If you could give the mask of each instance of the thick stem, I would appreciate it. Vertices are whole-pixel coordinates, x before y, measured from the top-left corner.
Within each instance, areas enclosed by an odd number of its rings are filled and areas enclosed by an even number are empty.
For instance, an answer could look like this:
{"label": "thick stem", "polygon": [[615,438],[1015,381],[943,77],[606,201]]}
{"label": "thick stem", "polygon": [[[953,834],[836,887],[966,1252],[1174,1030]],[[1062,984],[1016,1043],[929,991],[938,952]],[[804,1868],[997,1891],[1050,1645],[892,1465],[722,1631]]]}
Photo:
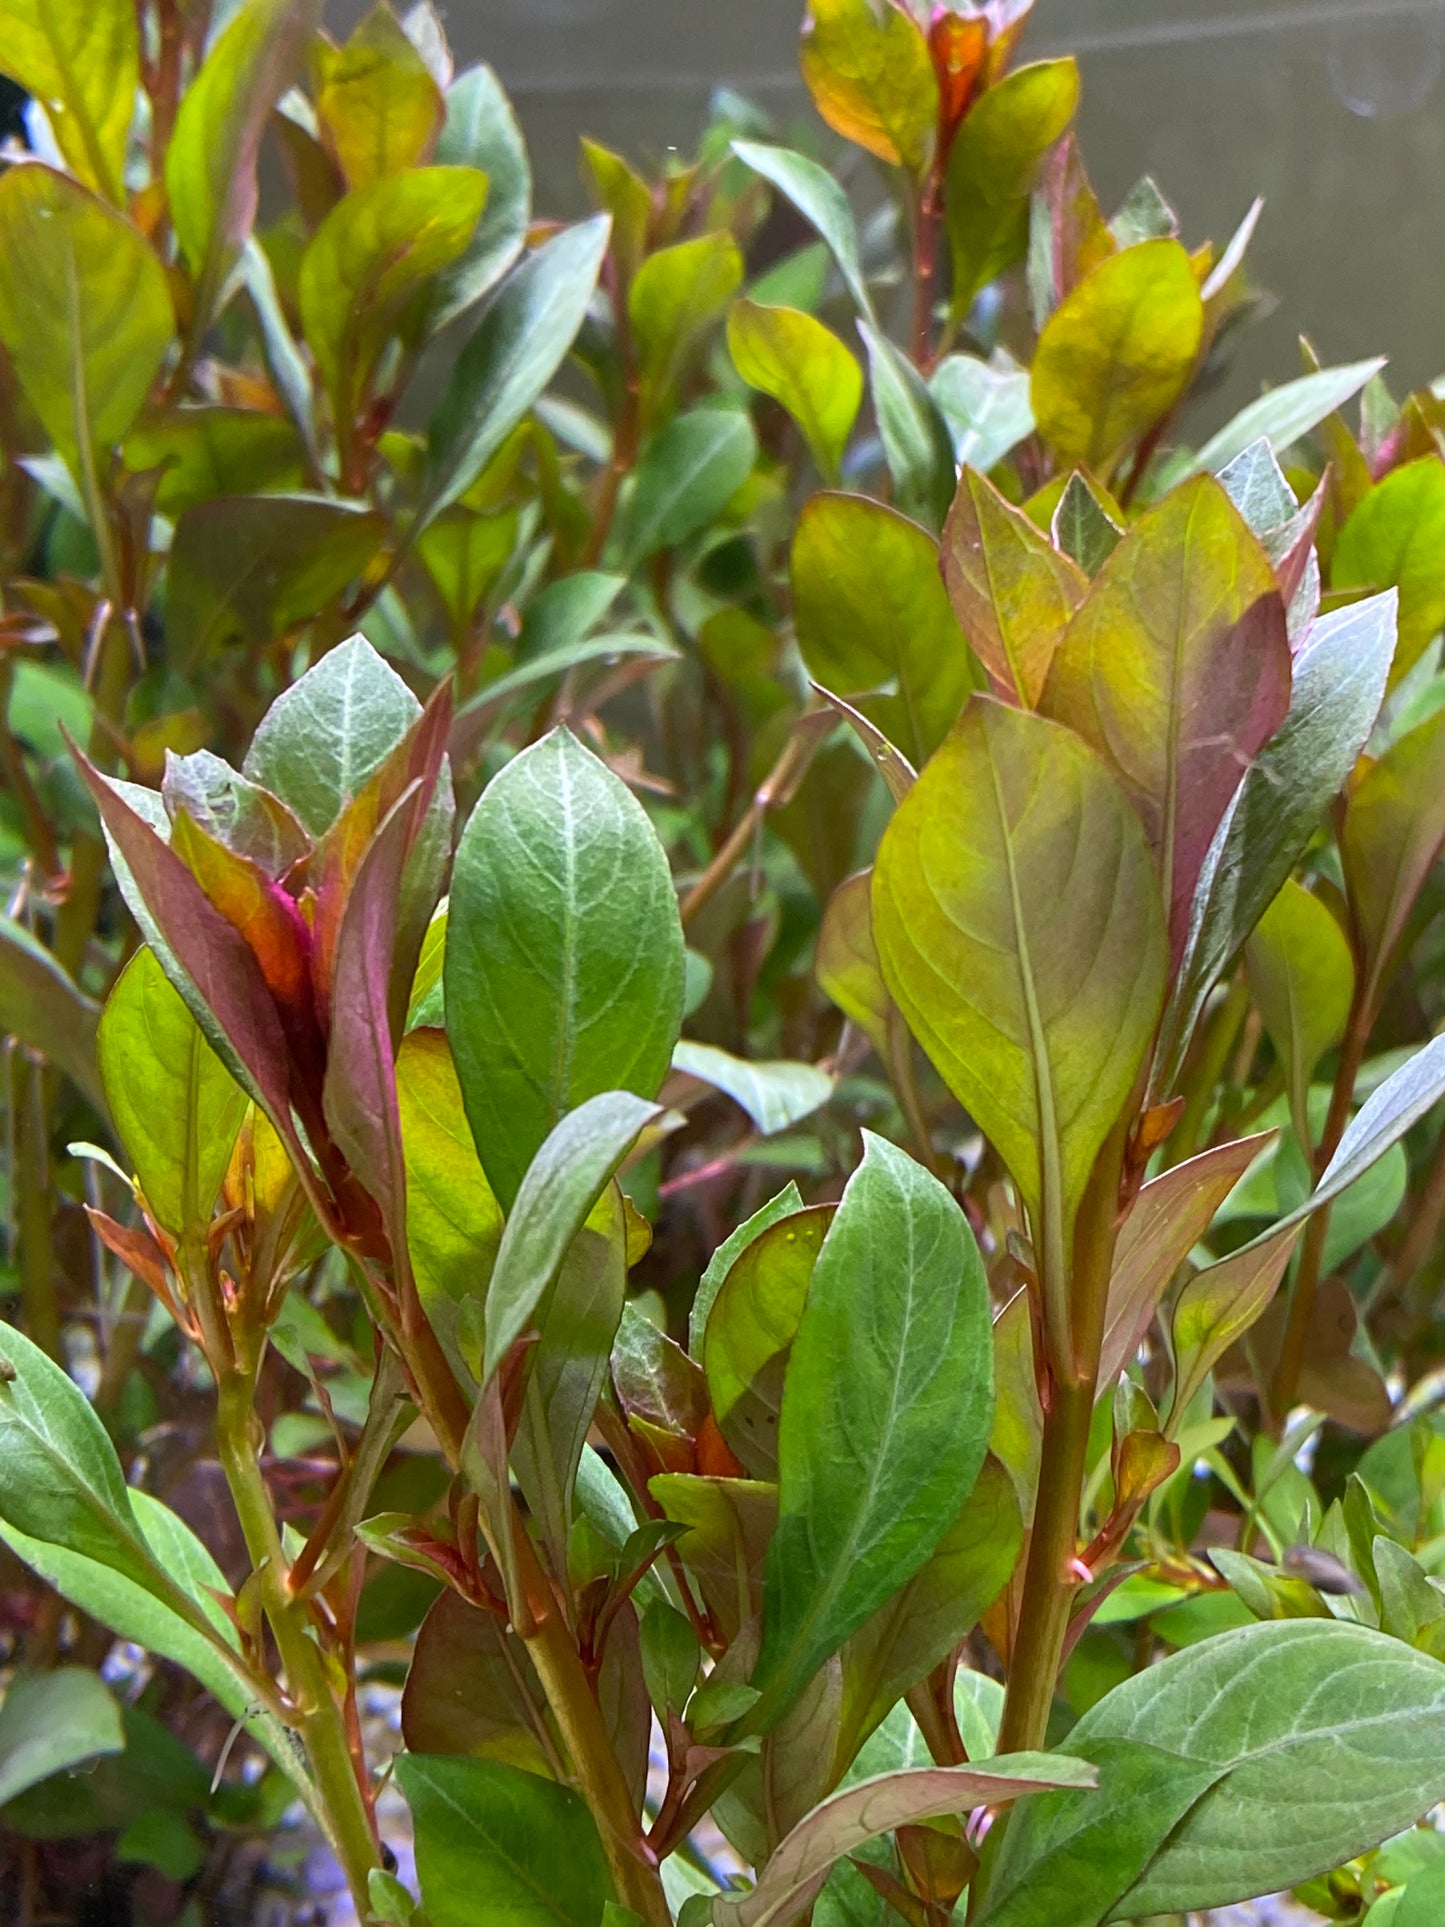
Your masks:
{"label": "thick stem", "polygon": [[307,1607],[291,1593],[283,1547],[258,1460],[262,1433],[253,1408],[255,1369],[227,1374],[218,1387],[217,1448],[254,1569],[259,1575],[262,1603],[285,1671],[298,1729],[310,1764],[316,1795],[360,1918],[370,1916],[369,1874],[382,1865],[381,1851],[351,1753],[344,1708],[332,1694],[324,1658],[309,1629]]}
{"label": "thick stem", "polygon": [[1118,1202],[1132,1105],[1099,1155],[1079,1210],[1074,1235],[1070,1303],[1071,1342],[1067,1356],[1050,1357],[1051,1393],[1044,1423],[1039,1488],[1026,1568],[1018,1629],[1010,1657],[1008,1687],[999,1739],[999,1752],[1043,1749],[1073,1604],[1082,1577],[1077,1570],[1079,1520],[1110,1276],[1118,1227]]}

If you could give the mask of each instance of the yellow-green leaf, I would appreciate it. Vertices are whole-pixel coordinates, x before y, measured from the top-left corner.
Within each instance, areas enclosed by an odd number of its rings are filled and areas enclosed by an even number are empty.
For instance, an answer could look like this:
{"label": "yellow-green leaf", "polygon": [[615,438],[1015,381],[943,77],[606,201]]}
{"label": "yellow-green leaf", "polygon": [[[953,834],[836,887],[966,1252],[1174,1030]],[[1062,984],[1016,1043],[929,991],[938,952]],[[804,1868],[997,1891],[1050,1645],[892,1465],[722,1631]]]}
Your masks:
{"label": "yellow-green leaf", "polygon": [[1307,1092],[1316,1063],[1344,1036],[1356,979],[1352,954],[1340,925],[1325,903],[1292,878],[1264,915],[1245,948],[1250,983],[1267,1031],[1284,1068],[1296,1129],[1302,1144],[1308,1147]]}
{"label": "yellow-green leaf", "polygon": [[1216,829],[1250,762],[1283,722],[1290,704],[1291,668],[1285,611],[1268,558],[1219,483],[1201,476],[1173,492],[1135,526],[1105,563],[1067,632],[1055,659],[1042,704],[1046,713],[1077,731],[1106,760],[1138,811],[1159,862],[1176,955],[1183,949],[1196,882]]}
{"label": "yellow-green leaf", "polygon": [[889,1021],[894,1007],[882,977],[872,931],[871,870],[849,877],[832,895],[818,933],[814,971],[820,989],[869,1039],[881,1056],[889,1049]]}
{"label": "yellow-green leaf", "polygon": [[1028,243],[1030,199],[1046,154],[1068,129],[1077,108],[1080,84],[1076,62],[1067,59],[1025,66],[985,92],[964,120],[950,151],[946,191],[946,219],[953,260],[953,308],[956,315],[966,315],[979,291],[1024,256]]}
{"label": "yellow-green leaf", "polygon": [[0,335],[21,385],[57,449],[83,482],[93,480],[102,455],[123,437],[135,419],[174,334],[174,313],[164,271],[153,251],[129,221],[70,179],[42,165],[14,166],[0,178]]}
{"label": "yellow-green leaf", "polygon": [[1439,711],[1401,738],[1367,768],[1350,791],[1341,845],[1345,875],[1363,940],[1367,970],[1366,1006],[1374,1009],[1399,959],[1414,907],[1445,841],[1445,711]]}
{"label": "yellow-green leaf", "polygon": [[645,180],[619,154],[584,136],[580,142],[583,165],[598,209],[612,218],[612,251],[625,283],[630,281],[642,259],[653,214],[651,193]]}
{"label": "yellow-green leaf", "polygon": [[1098,263],[1051,316],[1040,337],[1032,371],[1032,400],[1039,431],[1061,464],[1080,464],[1107,480],[1122,454],[1168,414],[1179,400],[1192,374],[1202,339],[1204,308],[1189,255],[1178,241],[1167,239],[1137,245]]}
{"label": "yellow-green leaf", "polygon": [[975,669],[942,584],[936,545],[927,532],[895,511],[864,497],[822,492],[802,510],[792,548],[792,579],[797,640],[810,674],[828,689],[849,697],[878,690],[866,704],[867,714],[917,767],[943,739],[975,681]]}
{"label": "yellow-green leaf", "polygon": [[183,98],[166,156],[165,180],[171,216],[178,240],[198,286],[197,313],[202,327],[208,318],[222,281],[249,236],[257,204],[257,155],[269,115],[294,79],[320,18],[321,0],[248,0],[215,43]]}
{"label": "yellow-green leaf", "polygon": [[651,420],[662,407],[679,377],[689,349],[702,331],[722,317],[742,281],[743,259],[736,243],[728,232],[719,231],[657,251],[642,264],[634,279],[628,301],[629,319],[637,363],[644,420]]}
{"label": "yellow-green leaf", "polygon": [[383,0],[378,0],[340,50],[321,44],[316,58],[317,72],[316,114],[325,140],[350,188],[357,189],[424,163],[429,158],[443,121],[445,101],[423,58]]}
{"label": "yellow-green leaf", "polygon": [[938,86],[928,45],[915,19],[893,0],[812,0],[803,35],[801,63],[804,78],[820,114],[833,129],[885,161],[920,172],[931,152],[939,114]]}
{"label": "yellow-green leaf", "polygon": [[1030,709],[1038,705],[1055,654],[1072,617],[1089,590],[1088,578],[1074,561],[1054,548],[1027,516],[1004,499],[984,475],[967,468],[943,534],[943,569],[949,595],[962,628],[998,692]]}
{"label": "yellow-green leaf", "polygon": [[247,1096],[215,1054],[150,949],[142,947],[127,966],[111,994],[101,1019],[98,1043],[100,1073],[114,1122],[153,1217],[163,1228],[178,1237],[207,1227],[247,1104]]}
{"label": "yellow-green leaf", "polygon": [[734,364],[745,382],[779,402],[797,423],[825,480],[836,483],[844,451],[862,401],[863,375],[856,358],[825,325],[797,309],[763,305],[743,298],[734,305],[728,320],[728,343]]}
{"label": "yellow-green leaf", "polygon": [[1102,762],[1075,734],[1039,716],[975,695],[956,728],[895,814],[880,846],[874,875],[874,933],[885,980],[921,1045],[1007,1164],[1035,1226],[1035,1243],[1052,1274],[1062,1276],[1072,1222],[1096,1155],[1120,1115],[1158,1018],[1165,978],[1165,932],[1157,882],[1139,821]]}
{"label": "yellow-green leaf", "polygon": [[1445,465],[1431,454],[1395,470],[1367,494],[1346,523],[1335,550],[1331,583],[1338,588],[1399,587],[1399,637],[1390,679],[1395,683],[1407,672],[1445,623]]}
{"label": "yellow-green leaf", "polygon": [[44,107],[60,151],[78,178],[117,205],[124,202],[123,170],[138,81],[139,53],[136,10],[132,0],[0,0],[0,67]]}
{"label": "yellow-green leaf", "polygon": [[378,359],[392,335],[408,333],[408,321],[425,319],[418,300],[433,277],[461,256],[475,229],[486,197],[486,176],[468,167],[418,169],[376,181],[344,197],[323,222],[301,261],[299,296],[305,332],[340,419],[349,421],[364,394]]}

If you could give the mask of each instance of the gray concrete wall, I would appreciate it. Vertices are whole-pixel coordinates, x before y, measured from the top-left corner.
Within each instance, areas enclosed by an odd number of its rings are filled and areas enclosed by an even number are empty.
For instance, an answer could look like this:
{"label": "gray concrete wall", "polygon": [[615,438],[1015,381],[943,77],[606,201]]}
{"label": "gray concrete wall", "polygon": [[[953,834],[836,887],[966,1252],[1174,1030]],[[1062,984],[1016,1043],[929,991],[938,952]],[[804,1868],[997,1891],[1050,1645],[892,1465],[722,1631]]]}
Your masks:
{"label": "gray concrete wall", "polygon": [[[1269,203],[1253,255],[1257,277],[1280,298],[1279,310],[1244,347],[1232,385],[1240,395],[1298,370],[1297,334],[1307,332],[1331,360],[1387,351],[1397,391],[1445,371],[1445,0],[1039,0],[1029,46],[1035,53],[1078,50],[1086,76],[1082,131],[1086,155],[1106,203],[1114,204],[1142,172],[1153,173],[1181,211],[1188,239],[1224,239],[1257,191]],[[583,130],[633,154],[693,140],[712,84],[723,80],[756,97],[782,118],[808,112],[794,53],[803,0],[446,0],[441,9],[460,57],[490,59],[512,92],[534,148],[541,206],[563,211],[577,205],[576,135]],[[333,0],[335,26],[362,11],[360,0]]]}

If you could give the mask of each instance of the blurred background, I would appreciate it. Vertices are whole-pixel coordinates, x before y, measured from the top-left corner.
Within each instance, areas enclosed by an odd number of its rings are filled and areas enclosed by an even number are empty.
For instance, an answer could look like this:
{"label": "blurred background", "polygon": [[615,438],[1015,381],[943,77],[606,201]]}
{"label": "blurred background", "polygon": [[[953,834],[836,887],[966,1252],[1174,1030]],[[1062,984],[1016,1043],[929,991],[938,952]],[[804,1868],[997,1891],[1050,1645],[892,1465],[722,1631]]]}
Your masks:
{"label": "blurred background", "polygon": [[[1259,284],[1279,299],[1275,313],[1238,342],[1228,403],[1299,372],[1297,334],[1309,333],[1327,362],[1388,352],[1395,395],[1445,372],[1445,0],[1039,0],[1024,57],[1076,51],[1086,83],[1080,129],[1085,156],[1107,210],[1144,174],[1152,174],[1181,214],[1185,240],[1224,242],[1257,193],[1268,205],[1250,258]],[[438,0],[459,64],[490,60],[513,97],[532,148],[539,212],[571,213],[582,205],[575,144],[584,131],[633,157],[695,142],[713,86],[726,83],[764,106],[783,132],[815,122],[797,75],[796,46],[801,0]],[[365,11],[366,0],[331,0],[327,21],[343,32]]]}

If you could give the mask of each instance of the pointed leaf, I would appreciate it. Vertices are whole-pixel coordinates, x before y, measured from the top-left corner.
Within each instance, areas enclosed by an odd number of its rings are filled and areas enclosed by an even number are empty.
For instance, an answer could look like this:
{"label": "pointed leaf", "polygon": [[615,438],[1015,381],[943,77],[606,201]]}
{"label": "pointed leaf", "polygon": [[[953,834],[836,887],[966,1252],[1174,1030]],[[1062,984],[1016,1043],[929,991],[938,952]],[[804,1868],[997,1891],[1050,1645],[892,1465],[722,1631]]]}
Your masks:
{"label": "pointed leaf", "polygon": [[700,407],[677,417],[650,441],[639,463],[631,502],[626,547],[629,561],[634,565],[663,549],[679,546],[715,520],[747,480],[757,459],[757,440],[749,418],[734,408]]}
{"label": "pointed leaf", "polygon": [[935,369],[928,386],[952,437],[956,466],[972,466],[986,474],[1034,430],[1029,375],[1000,355],[991,363],[964,354],[947,355]]}
{"label": "pointed leaf", "polygon": [[427,474],[414,528],[415,535],[467,490],[542,394],[568,353],[586,314],[606,251],[610,223],[603,217],[567,228],[518,265],[493,296],[458,360],[430,428]]}
{"label": "pointed leaf", "polygon": [[131,960],[108,999],[99,1030],[99,1064],[113,1118],[151,1212],[160,1226],[176,1237],[206,1229],[247,1104],[247,1096],[208,1045],[197,1024],[149,949],[141,948]]}
{"label": "pointed leaf", "polygon": [[1385,595],[1332,613],[1316,623],[1294,661],[1289,713],[1283,725],[1247,771],[1205,857],[1191,913],[1188,937],[1157,1053],[1153,1090],[1156,1096],[1169,1094],[1208,993],[1286,880],[1335,796],[1342,790],[1373,729],[1384,695],[1395,638],[1393,595]]}
{"label": "pointed leaf", "polygon": [[1217,1211],[1254,1161],[1270,1147],[1271,1136],[1264,1134],[1213,1148],[1165,1172],[1144,1186],[1120,1231],[1110,1281],[1098,1379],[1100,1396],[1111,1393],[1120,1374],[1135,1356],[1171,1280],[1208,1229]]}
{"label": "pointed leaf", "polygon": [[919,1042],[1008,1165],[1058,1275],[1092,1162],[1117,1119],[1154,1030],[1164,983],[1165,941],[1157,884],[1137,819],[1101,762],[1073,734],[1040,717],[976,697],[886,831],[874,870],[874,931],[885,980]]}
{"label": "pointed leaf", "polygon": [[39,164],[10,167],[0,180],[0,335],[24,392],[58,451],[85,488],[93,492],[102,461],[133,424],[174,335],[174,311],[161,262],[130,222],[71,180]]}
{"label": "pointed leaf", "polygon": [[1235,1342],[1256,1323],[1271,1302],[1298,1242],[1301,1226],[1286,1220],[1282,1227],[1197,1274],[1184,1289],[1173,1308],[1172,1335],[1176,1378],[1173,1411],[1177,1423],[1213,1368]]}
{"label": "pointed leaf", "polygon": [[1074,729],[1103,756],[1138,810],[1161,870],[1174,956],[1183,951],[1195,889],[1211,841],[1249,763],[1282,724],[1290,706],[1291,670],[1285,613],[1268,559],[1224,492],[1211,478],[1201,478],[1172,493],[1125,537],[1101,571],[1055,658],[1044,700],[1045,712]]}
{"label": "pointed leaf", "polygon": [[835,334],[811,316],[792,308],[767,306],[744,298],[733,305],[728,322],[728,344],[733,363],[744,380],[782,405],[795,420],[825,481],[836,485],[844,452],[862,401],[863,377],[857,361]]}
{"label": "pointed leaf", "polygon": [[1255,441],[1264,437],[1280,457],[1359,392],[1385,365],[1383,357],[1323,371],[1274,388],[1249,405],[1204,445],[1180,476],[1199,472],[1218,473]]}
{"label": "pointed leaf", "polygon": [[780,1519],[768,1556],[763,1648],[753,1679],[769,1717],[776,1717],[847,1638],[926,1562],[958,1515],[980,1471],[992,1420],[992,1379],[986,1286],[981,1261],[962,1211],[938,1181],[886,1141],[865,1133],[865,1159],[847,1187],[817,1263],[786,1376],[780,1428]]}
{"label": "pointed leaf", "polygon": [[713,1916],[719,1927],[779,1927],[807,1911],[835,1861],[894,1828],[962,1812],[974,1806],[993,1805],[1052,1788],[1093,1786],[1091,1770],[1065,1755],[1021,1753],[959,1768],[926,1768],[863,1781],[832,1797],[800,1823],[774,1853],[756,1887],[741,1898],[714,1901]]}
{"label": "pointed leaf", "polygon": [[168,201],[177,236],[199,291],[198,310],[202,320],[208,319],[224,279],[250,235],[257,207],[257,157],[269,115],[298,73],[307,48],[320,23],[321,0],[247,0],[210,49],[200,69],[184,93],[166,154],[165,175]]}
{"label": "pointed leaf", "polygon": [[689,1351],[695,1359],[701,1357],[706,1326],[711,1309],[730,1269],[742,1252],[773,1223],[803,1208],[803,1201],[795,1182],[791,1180],[779,1193],[741,1225],[735,1228],[713,1254],[700,1282],[689,1320]]}
{"label": "pointed leaf", "polygon": [[737,243],[726,229],[655,251],[640,266],[628,295],[628,315],[638,370],[640,403],[644,424],[653,421],[669,398],[683,370],[690,349],[700,335],[722,317],[743,279],[744,265]]}
{"label": "pointed leaf", "polygon": [[842,187],[824,167],[791,149],[740,139],[732,143],[733,152],[747,166],[767,180],[811,223],[832,252],[841,276],[861,315],[871,320],[875,314],[863,271],[859,239],[852,208]]}
{"label": "pointed leaf", "polygon": [[811,0],[803,31],[801,62],[803,76],[820,114],[834,130],[886,162],[919,172],[930,154],[939,114],[938,86],[927,41],[916,21],[902,6],[875,6],[872,0]]}
{"label": "pointed leaf", "polygon": [[984,92],[963,121],[949,153],[945,207],[953,264],[953,311],[965,317],[980,290],[1022,259],[1027,249],[1030,201],[1046,153],[1066,133],[1077,108],[1081,82],[1075,61],[1068,59],[1024,66]]}
{"label": "pointed leaf", "polygon": [[447,934],[445,979],[450,1038],[479,1154],[498,1198],[508,1208],[534,1153],[564,1114],[603,1091],[631,1088],[651,1098],[665,1077],[681,1021],[685,949],[667,859],[643,811],[618,778],[561,728],[513,760],[489,786],[463,833],[455,866]]}
{"label": "pointed leaf", "polygon": [[1054,546],[1077,563],[1088,578],[1095,576],[1117,547],[1124,532],[1088,480],[1080,471],[1075,471],[1068,481],[1052,518],[1051,533]]}
{"label": "pointed leaf", "polygon": [[658,1107],[624,1091],[611,1091],[595,1096],[567,1114],[551,1132],[527,1170],[511,1208],[487,1291],[484,1380],[490,1380],[502,1358],[528,1325],[570,1246],[606,1185],[644,1127],[659,1114]]}
{"label": "pointed leaf", "polygon": [[916,767],[921,766],[951,728],[975,680],[970,655],[939,575],[937,547],[924,530],[895,511],[863,497],[822,492],[811,499],[802,510],[792,547],[792,583],[798,643],[811,676],[846,697],[887,688],[891,693],[868,702],[870,715]]}
{"label": "pointed leaf", "polygon": [[1348,1022],[1355,982],[1354,959],[1348,941],[1327,905],[1292,878],[1264,915],[1245,948],[1250,983],[1268,1033],[1284,1068],[1297,1132],[1302,1144],[1311,1142],[1307,1116],[1307,1091],[1319,1059],[1342,1040]]}
{"label": "pointed leaf", "polygon": [[487,177],[488,187],[482,218],[461,257],[441,274],[427,333],[438,331],[482,299],[521,254],[531,215],[532,182],[526,146],[513,109],[492,67],[482,64],[461,73],[446,92],[445,119],[433,155],[437,165],[473,167]]}
{"label": "pointed leaf", "polygon": [[1086,276],[1049,319],[1040,336],[1032,371],[1033,409],[1042,436],[1061,463],[1082,465],[1107,480],[1124,451],[1169,413],[1181,397],[1193,371],[1203,332],[1203,306],[1188,254],[1177,240],[1160,240],[1141,244],[1104,260]]}
{"label": "pointed leaf", "polygon": [[352,190],[421,166],[429,156],[445,112],[441,91],[421,55],[388,6],[379,0],[362,18],[342,48],[320,43],[316,50],[316,115],[324,139]]}
{"label": "pointed leaf", "polygon": [[937,405],[918,371],[887,336],[863,320],[857,323],[868,353],[870,390],[875,416],[900,508],[933,530],[942,527],[956,484],[952,437]]}
{"label": "pointed leaf", "polygon": [[423,1306],[445,1340],[455,1339],[456,1304],[469,1297],[483,1295],[503,1230],[503,1216],[479,1163],[466,1119],[460,1086],[445,1035],[437,1029],[413,1029],[403,1040],[395,1069],[406,1172],[408,1250]]}
{"label": "pointed leaf", "polygon": [[825,1071],[806,1063],[785,1061],[757,1062],[742,1059],[709,1045],[685,1041],[677,1043],[672,1055],[672,1068],[704,1081],[731,1096],[748,1114],[760,1134],[766,1137],[787,1128],[820,1108],[832,1095],[835,1080]]}
{"label": "pointed leaf", "polygon": [[1038,706],[1054,656],[1073,616],[1088,592],[1088,580],[1080,566],[1058,550],[976,470],[966,469],[945,528],[942,548],[944,577],[958,621],[998,693],[1030,710]]}
{"label": "pointed leaf", "polygon": [[1433,454],[1397,469],[1364,497],[1341,531],[1334,555],[1333,586],[1399,590],[1399,643],[1392,672],[1392,683],[1403,677],[1445,622],[1445,574],[1438,562],[1445,535],[1445,465]]}

